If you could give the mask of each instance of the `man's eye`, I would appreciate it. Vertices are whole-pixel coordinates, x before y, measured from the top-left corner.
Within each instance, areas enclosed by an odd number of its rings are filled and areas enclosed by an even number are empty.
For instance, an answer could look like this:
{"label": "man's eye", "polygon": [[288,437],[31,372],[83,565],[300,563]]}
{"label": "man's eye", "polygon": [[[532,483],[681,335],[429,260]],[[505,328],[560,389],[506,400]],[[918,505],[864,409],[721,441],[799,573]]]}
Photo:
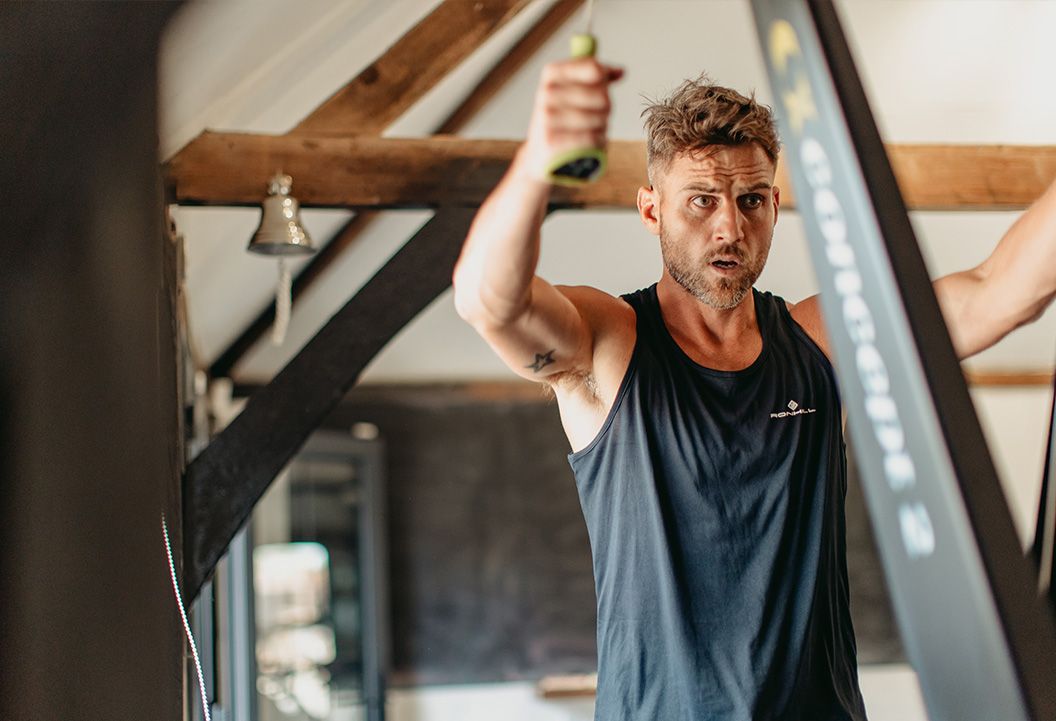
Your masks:
{"label": "man's eye", "polygon": [[758,194],[749,194],[741,197],[741,202],[742,206],[748,209],[757,209],[763,205],[763,197]]}
{"label": "man's eye", "polygon": [[694,196],[691,202],[699,207],[710,207],[714,205],[714,200],[708,196]]}

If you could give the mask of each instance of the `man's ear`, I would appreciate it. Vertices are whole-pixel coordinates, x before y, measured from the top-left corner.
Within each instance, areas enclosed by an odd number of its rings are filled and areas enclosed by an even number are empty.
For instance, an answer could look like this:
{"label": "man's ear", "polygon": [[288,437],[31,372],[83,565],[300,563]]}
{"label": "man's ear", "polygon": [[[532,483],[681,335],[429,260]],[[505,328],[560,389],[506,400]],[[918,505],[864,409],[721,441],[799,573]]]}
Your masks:
{"label": "man's ear", "polygon": [[773,186],[772,190],[774,210],[774,222],[776,226],[777,218],[779,213],[780,201],[780,190],[777,186]]}
{"label": "man's ear", "polygon": [[640,187],[637,196],[637,206],[640,217],[647,230],[654,235],[659,235],[659,200],[657,191],[653,188]]}

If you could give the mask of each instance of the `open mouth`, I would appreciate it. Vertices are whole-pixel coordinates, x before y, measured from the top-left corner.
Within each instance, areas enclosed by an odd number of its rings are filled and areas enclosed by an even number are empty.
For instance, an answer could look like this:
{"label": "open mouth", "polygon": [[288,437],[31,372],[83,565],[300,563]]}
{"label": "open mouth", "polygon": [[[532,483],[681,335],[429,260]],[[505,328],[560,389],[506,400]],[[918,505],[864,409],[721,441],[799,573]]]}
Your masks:
{"label": "open mouth", "polygon": [[728,270],[738,267],[738,262],[731,260],[716,260],[711,263],[712,266],[723,270]]}

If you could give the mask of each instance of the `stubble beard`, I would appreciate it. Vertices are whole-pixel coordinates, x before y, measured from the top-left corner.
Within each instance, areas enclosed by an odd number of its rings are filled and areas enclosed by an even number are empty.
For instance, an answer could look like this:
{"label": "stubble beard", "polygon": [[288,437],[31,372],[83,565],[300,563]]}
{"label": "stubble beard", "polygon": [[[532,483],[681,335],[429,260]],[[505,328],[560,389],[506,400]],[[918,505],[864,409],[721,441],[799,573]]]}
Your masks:
{"label": "stubble beard", "polygon": [[[692,263],[667,234],[661,223],[660,232],[660,242],[663,260],[666,270],[675,282],[705,305],[722,310],[727,310],[737,307],[744,299],[755,283],[761,273],[767,257],[766,251],[755,257],[748,257],[740,244],[727,244],[717,247],[698,264]],[[734,256],[738,263],[737,272],[726,277],[711,272],[711,261],[722,256]]]}

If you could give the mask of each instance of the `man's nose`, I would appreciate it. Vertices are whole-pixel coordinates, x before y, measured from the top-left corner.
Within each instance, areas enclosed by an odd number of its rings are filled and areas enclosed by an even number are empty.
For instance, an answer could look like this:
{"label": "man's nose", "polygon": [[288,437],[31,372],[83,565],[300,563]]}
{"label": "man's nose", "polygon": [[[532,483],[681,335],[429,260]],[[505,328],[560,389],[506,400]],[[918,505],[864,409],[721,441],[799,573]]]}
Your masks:
{"label": "man's nose", "polygon": [[735,242],[743,239],[743,216],[735,203],[723,203],[717,212],[715,231],[715,240],[729,242]]}

